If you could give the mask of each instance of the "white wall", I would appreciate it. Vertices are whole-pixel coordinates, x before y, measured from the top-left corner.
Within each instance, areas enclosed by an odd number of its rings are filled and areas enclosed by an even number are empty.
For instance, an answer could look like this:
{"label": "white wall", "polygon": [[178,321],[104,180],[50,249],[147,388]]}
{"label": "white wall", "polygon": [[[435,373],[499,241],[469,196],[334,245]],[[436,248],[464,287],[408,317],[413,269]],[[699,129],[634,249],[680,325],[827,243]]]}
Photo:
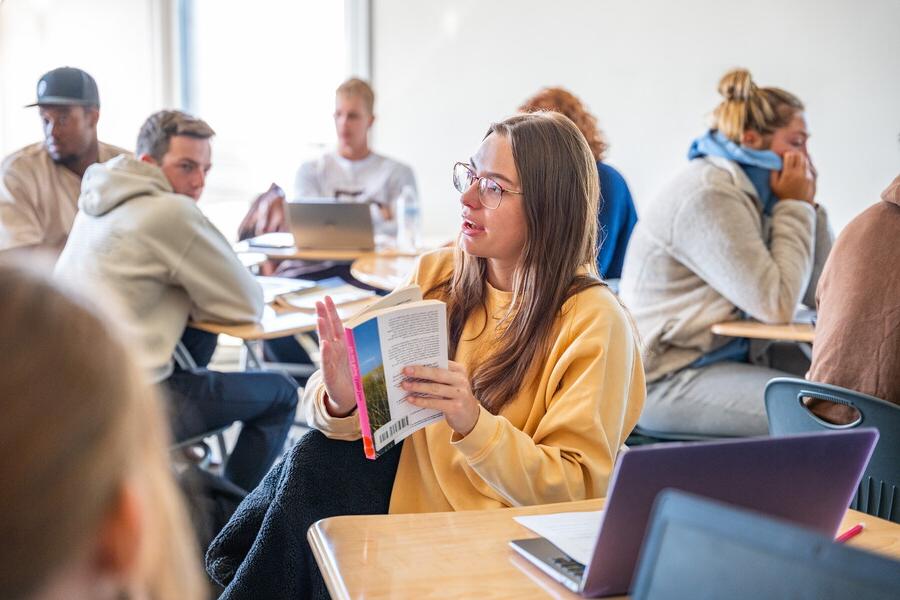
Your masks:
{"label": "white wall", "polygon": [[97,80],[101,101],[101,116],[97,131],[101,140],[133,150],[139,126],[148,115],[171,101],[172,91],[166,84],[169,78],[163,75],[171,57],[163,24],[169,17],[167,0],[4,0],[0,6],[0,155],[6,155],[22,146],[42,139],[37,109],[21,107],[34,101],[37,81],[44,72],[63,65],[79,67],[90,73]]}
{"label": "white wall", "polygon": [[455,233],[459,220],[458,196],[450,182],[450,166],[474,153],[489,122],[511,114],[524,99],[543,85],[563,85],[579,95],[596,115],[611,144],[607,160],[621,170],[631,186],[639,208],[683,162],[690,140],[704,130],[706,117],[718,101],[716,88],[719,77],[731,66],[747,66],[760,85],[778,85],[798,95],[806,105],[811,132],[810,149],[820,174],[817,200],[829,208],[836,231],[872,202],[900,170],[900,0],[758,0],[754,2],[727,0],[558,0],[448,0],[440,3],[411,0],[373,0],[373,74],[377,95],[376,148],[411,163],[419,180],[427,234]]}

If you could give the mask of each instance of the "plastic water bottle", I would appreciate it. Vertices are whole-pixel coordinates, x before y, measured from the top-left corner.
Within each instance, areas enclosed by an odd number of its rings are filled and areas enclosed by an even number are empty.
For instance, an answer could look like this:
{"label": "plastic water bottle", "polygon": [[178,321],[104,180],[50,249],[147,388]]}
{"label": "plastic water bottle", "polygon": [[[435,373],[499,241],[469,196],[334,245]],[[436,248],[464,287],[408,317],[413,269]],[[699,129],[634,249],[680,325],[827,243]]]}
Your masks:
{"label": "plastic water bottle", "polygon": [[397,201],[397,249],[399,250],[415,252],[418,248],[419,230],[420,225],[419,220],[419,208],[418,201],[415,190],[408,185],[403,187]]}

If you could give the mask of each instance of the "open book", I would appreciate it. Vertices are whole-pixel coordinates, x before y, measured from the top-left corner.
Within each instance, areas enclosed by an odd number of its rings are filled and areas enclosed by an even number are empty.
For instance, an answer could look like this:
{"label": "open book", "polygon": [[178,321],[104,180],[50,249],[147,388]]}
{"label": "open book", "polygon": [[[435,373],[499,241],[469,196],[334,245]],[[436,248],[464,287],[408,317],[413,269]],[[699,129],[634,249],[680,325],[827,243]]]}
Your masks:
{"label": "open book", "polygon": [[[278,310],[305,312],[315,312],[315,304],[324,300],[326,295],[331,296],[336,306],[340,307],[352,303],[375,297],[375,292],[359,288],[344,282],[339,276],[318,281],[308,281],[292,279],[286,280],[301,283],[292,289],[288,287],[283,288],[281,292],[273,294],[270,300],[268,296],[265,302],[273,304]],[[282,280],[284,278],[265,278],[260,277],[256,279]],[[267,285],[262,285],[265,293]]]}
{"label": "open book", "polygon": [[350,365],[355,391],[365,454],[368,459],[375,459],[410,434],[444,417],[441,411],[420,408],[406,402],[406,393],[399,385],[405,378],[402,372],[403,366],[422,365],[447,369],[448,365],[448,346],[446,304],[438,300],[423,300],[421,290],[416,284],[398,289],[377,301],[344,323]]}
{"label": "open book", "polygon": [[255,278],[263,290],[264,302],[267,304],[277,301],[280,297],[297,293],[302,290],[307,290],[317,287],[316,282],[301,279],[267,276],[256,276]]}

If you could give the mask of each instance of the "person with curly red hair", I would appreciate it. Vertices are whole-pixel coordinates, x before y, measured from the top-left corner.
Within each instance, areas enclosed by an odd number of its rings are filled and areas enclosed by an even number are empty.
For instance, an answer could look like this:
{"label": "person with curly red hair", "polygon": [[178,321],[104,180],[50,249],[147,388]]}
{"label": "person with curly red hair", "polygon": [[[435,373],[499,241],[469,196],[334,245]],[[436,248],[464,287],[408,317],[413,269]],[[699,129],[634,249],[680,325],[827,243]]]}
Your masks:
{"label": "person with curly red hair", "polygon": [[602,161],[608,146],[597,124],[597,120],[586,108],[578,97],[561,87],[545,87],[524,102],[519,108],[519,112],[532,112],[543,110],[561,113],[573,121],[586,139],[597,165],[600,187],[600,206],[598,216],[599,229],[597,266],[601,276],[607,279],[620,279],[626,250],[631,233],[637,221],[637,215],[631,193],[624,178],[616,169]]}

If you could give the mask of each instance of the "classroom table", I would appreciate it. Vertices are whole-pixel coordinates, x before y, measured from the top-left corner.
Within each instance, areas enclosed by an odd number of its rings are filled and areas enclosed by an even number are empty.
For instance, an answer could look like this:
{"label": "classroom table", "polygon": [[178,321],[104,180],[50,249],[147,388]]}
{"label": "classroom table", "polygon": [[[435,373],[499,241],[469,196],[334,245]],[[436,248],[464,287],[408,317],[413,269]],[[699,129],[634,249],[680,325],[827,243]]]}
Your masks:
{"label": "classroom table", "polygon": [[748,320],[736,320],[712,325],[711,330],[714,334],[733,337],[738,337],[779,341],[810,343],[814,342],[814,325],[807,323],[770,324]]}
{"label": "classroom table", "polygon": [[[231,325],[211,322],[190,322],[189,327],[216,334],[224,334],[243,340],[244,350],[242,357],[242,368],[263,370],[262,341],[289,336],[298,336],[298,341],[311,356],[317,353],[317,345],[306,335],[316,330],[317,319],[314,311],[290,311],[278,310],[270,305],[266,305],[260,322]],[[348,318],[375,299],[371,297],[338,306],[338,313],[343,318]]]}
{"label": "classroom table", "polygon": [[[339,516],[318,521],[309,529],[307,536],[330,593],[337,600],[353,598],[543,598],[576,599],[581,597],[566,589],[509,548],[508,542],[513,539],[536,537],[534,533],[514,521],[513,516],[601,509],[604,499],[484,511],[390,515]],[[844,531],[859,522],[866,524],[863,533],[850,540],[847,544],[900,559],[900,525],[848,509],[839,531]]]}
{"label": "classroom table", "polygon": [[392,291],[406,281],[415,266],[416,257],[411,255],[380,253],[370,253],[357,258],[350,267],[350,273],[356,280],[380,290],[387,291]]}
{"label": "classroom table", "polygon": [[350,262],[360,257],[373,252],[371,249],[339,250],[309,249],[298,249],[294,247],[275,247],[253,246],[244,241],[236,243],[233,247],[238,254],[249,253],[260,253],[273,260],[296,260]]}

